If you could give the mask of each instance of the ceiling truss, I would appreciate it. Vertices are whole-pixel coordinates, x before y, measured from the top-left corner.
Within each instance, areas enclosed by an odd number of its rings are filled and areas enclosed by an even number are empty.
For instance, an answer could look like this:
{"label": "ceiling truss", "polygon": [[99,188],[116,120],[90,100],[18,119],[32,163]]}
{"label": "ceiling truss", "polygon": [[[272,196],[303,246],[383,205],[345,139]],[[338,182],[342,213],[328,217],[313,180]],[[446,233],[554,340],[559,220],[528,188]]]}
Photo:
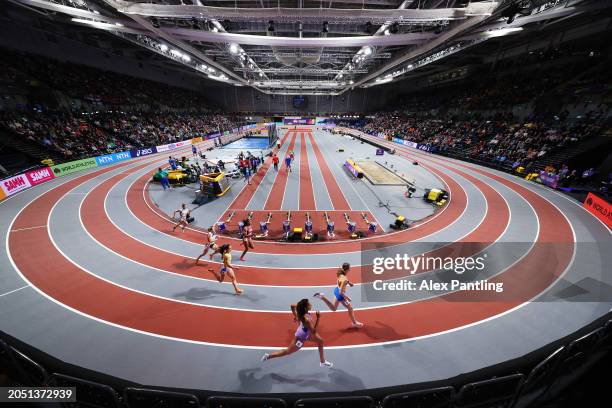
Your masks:
{"label": "ceiling truss", "polygon": [[268,0],[212,0],[204,2],[199,0],[152,0],[148,2],[119,0],[11,0],[28,8],[44,11],[58,19],[100,29],[120,37],[197,72],[204,77],[238,86],[250,86],[264,93],[290,95],[295,94],[338,95],[356,87],[370,87],[402,78],[423,66],[495,37],[519,32],[524,25],[543,20],[568,17],[577,11],[572,5],[578,0],[553,1],[533,0],[529,3],[541,3],[508,24],[502,16],[503,11],[516,4],[516,0],[478,0],[468,1],[446,0],[332,0],[319,3],[307,0],[308,7],[300,0],[298,7],[291,0],[277,0],[272,8]]}

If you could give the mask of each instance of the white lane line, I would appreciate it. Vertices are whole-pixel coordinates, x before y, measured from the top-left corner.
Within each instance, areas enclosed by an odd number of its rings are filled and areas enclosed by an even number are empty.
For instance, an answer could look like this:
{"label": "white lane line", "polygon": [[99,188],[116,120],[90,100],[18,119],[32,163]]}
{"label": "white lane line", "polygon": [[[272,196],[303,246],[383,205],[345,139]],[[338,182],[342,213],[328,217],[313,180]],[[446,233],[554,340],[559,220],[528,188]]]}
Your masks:
{"label": "white lane line", "polygon": [[27,227],[15,229],[11,230],[11,232],[15,232],[29,230],[41,228],[45,228],[48,226],[46,225],[41,225],[39,226]]}
{"label": "white lane line", "polygon": [[0,294],[0,297],[2,297],[10,294],[13,293],[17,292],[25,288],[30,287],[30,285],[26,285],[21,287],[10,291],[2,294]]}
{"label": "white lane line", "polygon": [[[297,182],[293,181],[294,184],[298,184],[297,193],[297,207],[299,212],[300,186],[300,170],[299,166],[300,158],[294,155],[294,158],[291,162],[291,172],[287,172],[287,179],[285,180],[285,184],[283,192],[283,198],[282,198],[279,210],[283,210],[283,207],[287,197],[287,187],[293,182],[290,178],[292,176],[297,178]],[[295,152],[296,146],[301,146],[300,139],[300,133],[295,132],[294,136],[292,137],[293,147],[290,151],[289,148],[287,154],[290,154],[291,150]]]}

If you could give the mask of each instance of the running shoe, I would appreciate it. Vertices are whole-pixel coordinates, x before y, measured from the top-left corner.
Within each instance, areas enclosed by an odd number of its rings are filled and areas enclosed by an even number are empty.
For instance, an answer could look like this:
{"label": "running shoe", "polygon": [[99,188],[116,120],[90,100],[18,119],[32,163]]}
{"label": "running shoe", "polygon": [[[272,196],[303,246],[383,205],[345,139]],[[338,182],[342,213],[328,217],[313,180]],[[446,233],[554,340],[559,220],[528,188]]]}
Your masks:
{"label": "running shoe", "polygon": [[354,322],[356,323],[352,323],[352,327],[355,328],[360,328],[364,326],[364,324],[360,322]]}
{"label": "running shoe", "polygon": [[324,361],[326,362],[320,363],[320,367],[330,368],[333,367],[333,363],[328,361]]}
{"label": "running shoe", "polygon": [[320,293],[316,293],[312,296],[319,299],[322,299],[324,295],[324,293],[318,292]]}
{"label": "running shoe", "polygon": [[261,361],[263,362],[269,359],[270,357],[271,356],[267,353],[266,353],[262,356]]}

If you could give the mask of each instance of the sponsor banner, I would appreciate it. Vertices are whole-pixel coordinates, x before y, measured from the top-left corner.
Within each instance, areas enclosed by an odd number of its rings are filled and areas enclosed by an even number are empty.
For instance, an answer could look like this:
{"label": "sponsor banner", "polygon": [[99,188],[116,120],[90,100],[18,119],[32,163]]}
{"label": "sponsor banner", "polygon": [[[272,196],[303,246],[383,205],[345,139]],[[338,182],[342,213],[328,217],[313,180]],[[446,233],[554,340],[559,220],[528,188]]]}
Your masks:
{"label": "sponsor banner", "polygon": [[125,152],[114,153],[106,155],[95,157],[96,163],[97,161],[98,166],[110,165],[118,162],[130,159],[132,157],[129,151],[123,151]]}
{"label": "sponsor banner", "polygon": [[430,149],[430,146],[421,144],[417,144],[419,145],[416,145],[416,148],[423,151],[427,151],[427,153]]}
{"label": "sponsor banner", "polygon": [[82,170],[93,168],[99,166],[94,158],[89,158],[87,159],[78,160],[51,166],[51,168],[56,178],[57,177],[73,173]]}
{"label": "sponsor banner", "polygon": [[203,141],[203,138],[201,137],[197,137],[192,139],[191,138],[191,143],[194,144],[195,144],[199,143]]}
{"label": "sponsor banner", "polygon": [[6,196],[10,196],[13,194],[31,187],[31,185],[28,179],[25,174],[21,174],[1,181],[1,187]]}
{"label": "sponsor banner", "polygon": [[50,167],[42,168],[26,172],[25,174],[29,181],[32,186],[34,186],[46,182],[55,178],[55,176],[52,171]]}
{"label": "sponsor banner", "polygon": [[206,137],[206,139],[211,139],[216,138],[221,136],[221,133],[217,132],[209,134]]}
{"label": "sponsor banner", "polygon": [[0,188],[0,201],[4,199],[5,197],[6,199],[6,195],[3,190],[3,189]]}
{"label": "sponsor banner", "polygon": [[191,140],[186,140],[188,141],[182,141],[174,143],[158,146],[156,146],[157,152],[163,152],[177,149],[183,147],[188,146],[191,144]]}
{"label": "sponsor banner", "polygon": [[540,171],[539,177],[542,183],[543,184],[556,189],[559,180],[559,176],[557,175],[550,175],[548,174],[544,171]]}
{"label": "sponsor banner", "polygon": [[130,155],[133,159],[134,158],[140,157],[152,154],[157,153],[157,150],[155,146],[150,147],[134,149],[130,150]]}
{"label": "sponsor banner", "polygon": [[583,205],[589,212],[602,221],[610,228],[612,228],[612,205],[603,199],[592,193],[589,193]]}
{"label": "sponsor banner", "polygon": [[[414,142],[411,141],[398,138],[392,138],[393,142],[409,147],[422,150],[428,150],[420,148],[418,144]],[[424,145],[421,146],[425,147]]]}

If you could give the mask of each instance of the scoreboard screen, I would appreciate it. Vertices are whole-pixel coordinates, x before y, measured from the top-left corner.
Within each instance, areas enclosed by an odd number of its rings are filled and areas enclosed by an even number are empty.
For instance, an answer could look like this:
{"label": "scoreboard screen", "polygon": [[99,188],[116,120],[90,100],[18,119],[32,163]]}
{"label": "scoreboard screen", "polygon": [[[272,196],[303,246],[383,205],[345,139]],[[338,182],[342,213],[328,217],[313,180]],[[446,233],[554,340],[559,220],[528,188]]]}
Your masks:
{"label": "scoreboard screen", "polygon": [[293,107],[298,108],[303,108],[307,106],[308,104],[308,100],[307,96],[303,95],[297,95],[293,97]]}
{"label": "scoreboard screen", "polygon": [[307,117],[284,117],[282,122],[286,125],[314,125],[315,123],[315,118]]}

